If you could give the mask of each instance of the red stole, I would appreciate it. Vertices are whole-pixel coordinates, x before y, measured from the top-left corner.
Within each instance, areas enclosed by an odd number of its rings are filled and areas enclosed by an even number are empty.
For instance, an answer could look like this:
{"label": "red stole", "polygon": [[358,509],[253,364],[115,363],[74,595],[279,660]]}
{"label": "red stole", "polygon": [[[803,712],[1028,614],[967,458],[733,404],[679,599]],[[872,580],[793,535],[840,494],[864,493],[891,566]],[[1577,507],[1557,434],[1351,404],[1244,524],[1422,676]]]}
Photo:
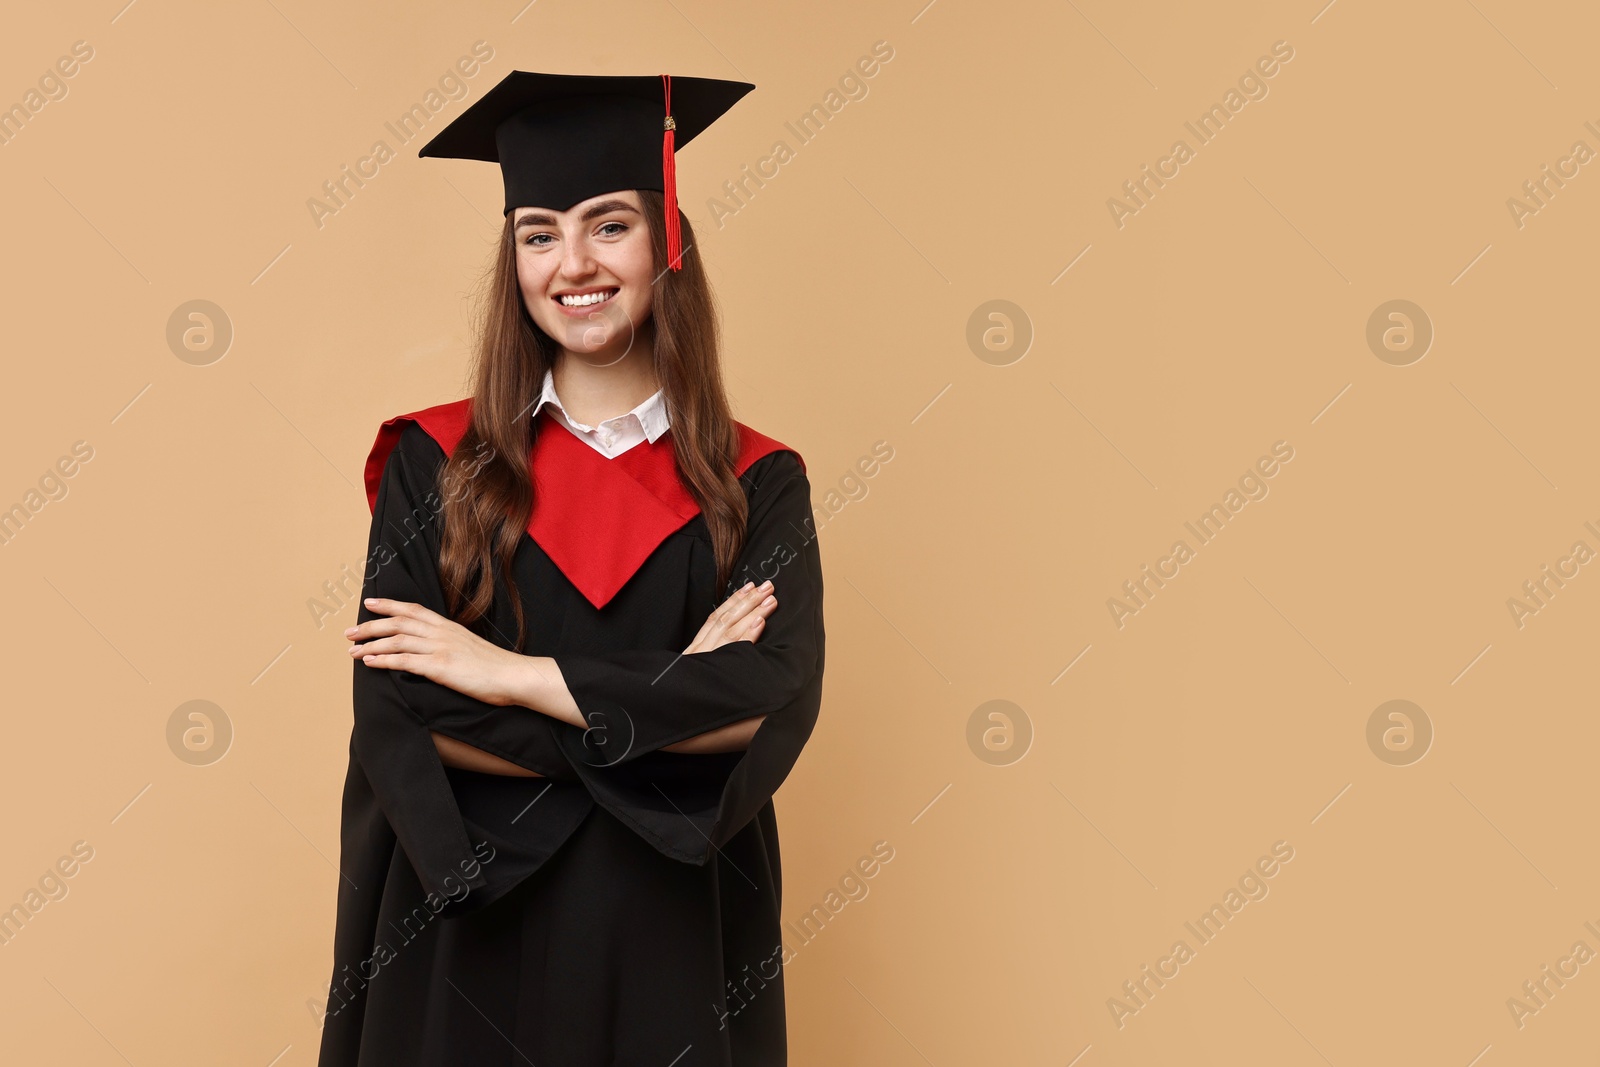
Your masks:
{"label": "red stole", "polygon": [[[530,458],[536,498],[527,532],[565,575],[598,610],[608,603],[663,541],[699,514],[700,508],[678,476],[670,429],[654,442],[644,441],[609,460],[541,410],[537,417],[542,420]],[[471,397],[393,417],[381,425],[363,471],[370,510],[374,510],[383,468],[408,419],[416,422],[450,456],[470,425]],[[758,458],[789,447],[736,422],[741,444],[734,475],[742,475]]]}

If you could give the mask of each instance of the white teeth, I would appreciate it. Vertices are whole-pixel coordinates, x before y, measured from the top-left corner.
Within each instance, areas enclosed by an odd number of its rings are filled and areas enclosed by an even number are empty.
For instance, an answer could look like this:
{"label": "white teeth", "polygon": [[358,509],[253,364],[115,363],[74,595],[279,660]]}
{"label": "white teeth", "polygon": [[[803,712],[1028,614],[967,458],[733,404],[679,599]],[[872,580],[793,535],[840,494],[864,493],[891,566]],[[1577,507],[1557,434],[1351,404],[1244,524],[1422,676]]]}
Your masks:
{"label": "white teeth", "polygon": [[617,290],[613,289],[602,292],[575,296],[565,295],[556,298],[564,306],[584,306],[603,302],[615,294]]}

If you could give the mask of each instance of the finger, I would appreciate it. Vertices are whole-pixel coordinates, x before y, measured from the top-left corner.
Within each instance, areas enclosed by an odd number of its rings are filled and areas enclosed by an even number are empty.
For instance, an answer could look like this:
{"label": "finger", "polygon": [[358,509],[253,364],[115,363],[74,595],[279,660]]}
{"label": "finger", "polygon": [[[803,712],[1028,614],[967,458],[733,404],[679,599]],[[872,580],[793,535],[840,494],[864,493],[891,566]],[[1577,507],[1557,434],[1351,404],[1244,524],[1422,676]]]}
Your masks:
{"label": "finger", "polygon": [[424,673],[422,669],[426,661],[426,657],[420,657],[407,654],[373,654],[363,657],[362,663],[371,667],[396,670],[401,670],[420,675]]}
{"label": "finger", "polygon": [[752,586],[749,582],[747,585],[736,591],[715,607],[708,618],[708,620],[728,617],[742,601]]}
{"label": "finger", "polygon": [[426,624],[434,624],[452,622],[447,617],[421,604],[414,603],[410,605],[412,610],[410,616]]}
{"label": "finger", "polygon": [[760,587],[751,584],[732,595],[710,615],[696,636],[696,640],[712,647],[740,638],[740,627],[751,612],[759,609],[769,612],[774,604],[761,609],[763,591],[770,588],[771,582],[764,582]]}
{"label": "finger", "polygon": [[424,654],[430,651],[430,647],[421,639],[411,635],[402,634],[383,638],[351,646],[350,653],[353,657],[360,657],[365,655],[402,652]]}
{"label": "finger", "polygon": [[734,622],[741,618],[753,608],[771,589],[771,583],[767,582],[759,586],[749,588],[740,592],[726,602],[726,622]]}
{"label": "finger", "polygon": [[422,622],[403,616],[390,617],[384,616],[362,622],[345,630],[345,636],[352,641],[359,641],[378,636],[385,636],[405,632],[421,634]]}
{"label": "finger", "polygon": [[750,602],[757,599],[770,589],[770,582],[765,582],[759,585],[748,583],[729,597],[725,604],[736,606]]}
{"label": "finger", "polygon": [[401,601],[384,598],[366,598],[363,603],[371,610],[384,615],[410,618],[430,622],[442,619],[437,613],[418,603]]}
{"label": "finger", "polygon": [[763,600],[749,605],[739,621],[757,617],[764,617],[770,615],[777,605],[775,596],[769,595]]}
{"label": "finger", "polygon": [[386,615],[401,614],[406,608],[410,606],[410,602],[399,601],[386,598],[368,597],[363,599],[363,605],[374,612]]}

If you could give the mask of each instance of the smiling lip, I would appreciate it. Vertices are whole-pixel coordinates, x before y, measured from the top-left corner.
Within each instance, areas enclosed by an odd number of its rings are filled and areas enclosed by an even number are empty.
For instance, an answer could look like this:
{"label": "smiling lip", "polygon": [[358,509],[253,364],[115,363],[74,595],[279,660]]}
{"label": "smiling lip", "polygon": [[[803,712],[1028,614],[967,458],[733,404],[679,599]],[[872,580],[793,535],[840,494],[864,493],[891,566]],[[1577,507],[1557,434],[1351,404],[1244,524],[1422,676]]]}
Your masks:
{"label": "smiling lip", "polygon": [[[609,286],[572,290],[568,290],[552,295],[551,300],[563,313],[575,317],[583,316],[594,309],[600,307],[614,299],[616,293],[620,291],[620,287]],[[559,298],[563,296],[577,296],[590,295],[596,293],[608,293],[612,295],[601,301],[575,306],[564,305]]]}

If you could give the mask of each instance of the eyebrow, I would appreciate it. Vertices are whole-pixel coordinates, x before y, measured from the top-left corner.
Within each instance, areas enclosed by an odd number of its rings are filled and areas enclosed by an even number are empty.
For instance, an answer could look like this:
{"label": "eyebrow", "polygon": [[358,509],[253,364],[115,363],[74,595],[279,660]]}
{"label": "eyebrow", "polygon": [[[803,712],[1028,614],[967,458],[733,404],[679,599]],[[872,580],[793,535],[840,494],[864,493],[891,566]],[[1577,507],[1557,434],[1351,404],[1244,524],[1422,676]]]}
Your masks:
{"label": "eyebrow", "polygon": [[[618,199],[613,199],[597,203],[585,211],[580,220],[586,222],[601,215],[616,211],[625,211],[638,214],[637,210],[625,201]],[[553,216],[540,212],[533,212],[519,217],[514,225],[516,229],[533,225],[555,225],[557,221]]]}

